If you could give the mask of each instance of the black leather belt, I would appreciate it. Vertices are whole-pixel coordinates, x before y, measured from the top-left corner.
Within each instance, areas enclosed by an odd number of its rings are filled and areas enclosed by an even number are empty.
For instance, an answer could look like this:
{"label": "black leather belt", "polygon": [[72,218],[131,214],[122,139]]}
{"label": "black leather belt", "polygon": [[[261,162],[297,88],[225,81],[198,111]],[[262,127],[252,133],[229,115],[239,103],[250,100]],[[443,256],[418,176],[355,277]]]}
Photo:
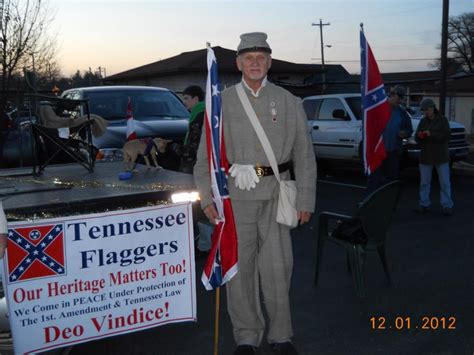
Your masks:
{"label": "black leather belt", "polygon": [[[255,169],[256,173],[259,178],[263,177],[268,176],[274,175],[274,170],[270,167],[260,166],[256,166]],[[291,162],[287,162],[279,165],[278,166],[279,173],[282,173],[290,169],[291,165]]]}
{"label": "black leather belt", "polygon": [[[274,175],[273,169],[270,167],[260,166],[256,166],[255,168],[256,174],[259,178],[262,177]],[[279,174],[280,173],[282,173],[290,169],[292,165],[291,161],[284,163],[278,165]],[[230,164],[229,168],[232,166]]]}

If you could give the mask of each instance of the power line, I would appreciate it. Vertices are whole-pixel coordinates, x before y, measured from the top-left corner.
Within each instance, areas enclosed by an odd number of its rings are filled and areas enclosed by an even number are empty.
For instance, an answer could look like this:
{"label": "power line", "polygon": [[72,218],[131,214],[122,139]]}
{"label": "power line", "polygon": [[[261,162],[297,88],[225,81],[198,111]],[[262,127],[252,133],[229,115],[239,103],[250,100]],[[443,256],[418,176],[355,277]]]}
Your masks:
{"label": "power line", "polygon": [[[407,59],[377,59],[377,62],[396,62],[415,61],[427,61],[436,60],[440,58],[409,58]],[[329,60],[324,61],[327,63],[342,62],[358,62],[361,60],[359,59],[355,60]],[[313,60],[320,60],[320,58],[310,58]]]}
{"label": "power line", "polygon": [[[377,9],[374,11],[370,11],[367,15],[373,18],[377,21],[385,21],[384,18],[388,17],[393,18],[394,15],[407,14],[411,14],[416,13],[421,10],[426,10],[426,4],[421,6],[417,6],[412,8],[405,8],[402,10],[389,12],[383,8]],[[361,21],[361,16],[359,15],[353,16],[345,16],[337,17],[331,21],[339,23],[342,22],[346,23],[347,21],[356,20]],[[437,9],[435,6],[430,9]]]}

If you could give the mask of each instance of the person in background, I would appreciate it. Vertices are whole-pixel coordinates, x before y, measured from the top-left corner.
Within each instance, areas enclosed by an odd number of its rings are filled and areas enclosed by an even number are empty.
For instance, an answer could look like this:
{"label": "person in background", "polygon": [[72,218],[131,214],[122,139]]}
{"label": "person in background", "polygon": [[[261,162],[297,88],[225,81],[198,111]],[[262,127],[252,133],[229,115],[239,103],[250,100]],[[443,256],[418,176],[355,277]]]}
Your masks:
{"label": "person in background", "polygon": [[195,165],[197,152],[199,145],[204,118],[205,105],[204,101],[204,92],[200,86],[188,86],[183,92],[183,103],[190,112],[188,131],[183,144],[175,143],[170,144],[170,150],[180,158],[180,168],[179,170],[185,173],[192,174],[194,165]]}
{"label": "person in background", "polygon": [[400,105],[404,102],[406,95],[406,91],[404,87],[397,85],[390,90],[388,101],[391,107],[391,115],[383,134],[383,141],[386,153],[386,157],[383,161],[381,166],[368,176],[367,185],[367,195],[374,191],[381,186],[385,184],[398,179],[400,172],[400,159],[402,152],[402,141],[412,135],[413,131],[410,115]]}
{"label": "person in background", "polygon": [[[227,306],[232,323],[234,338],[237,345],[234,355],[255,354],[262,341],[265,329],[265,319],[262,309],[263,302],[269,321],[267,339],[274,353],[292,355],[298,353],[291,341],[293,335],[289,295],[293,265],[292,243],[289,227],[276,222],[279,190],[279,185],[263,148],[238,96],[236,85],[222,91],[222,120],[228,160],[237,167],[245,166],[256,180],[257,184],[238,184],[240,175],[229,175],[228,186],[237,230],[239,267],[238,273],[226,284]],[[267,80],[267,73],[271,65],[271,50],[265,33],[255,32],[240,35],[241,41],[237,49],[236,65],[243,74],[241,84],[275,152],[281,180],[290,179],[289,162],[293,162],[297,191],[296,204],[297,216],[300,224],[308,222],[315,207],[316,191],[316,163],[312,145],[306,124],[306,117],[301,100]],[[218,214],[212,198],[206,150],[206,139],[202,137],[194,172],[194,178],[201,197],[201,207],[211,223],[215,224]]]}
{"label": "person in background", "polygon": [[[183,103],[190,112],[188,131],[185,137],[183,144],[176,143],[171,143],[169,148],[173,154],[178,157],[180,161],[179,166],[179,171],[189,174],[193,174],[193,169],[196,162],[197,151],[199,146],[204,119],[205,111],[205,104],[204,102],[205,94],[203,90],[200,86],[193,85],[184,89],[183,94]],[[194,228],[197,242],[195,252],[196,257],[201,257],[206,256],[211,246],[211,237],[213,226],[201,222],[195,224]]]}
{"label": "person in background", "polygon": [[426,98],[420,102],[420,110],[425,114],[418,126],[415,136],[416,141],[420,144],[420,154],[419,167],[420,175],[420,195],[419,206],[415,211],[418,213],[425,213],[429,211],[431,203],[430,198],[431,181],[433,168],[436,168],[438,176],[440,188],[440,201],[443,215],[447,216],[451,216],[453,212],[453,201],[451,195],[449,156],[449,152],[448,143],[451,135],[448,120],[439,113],[432,99]]}

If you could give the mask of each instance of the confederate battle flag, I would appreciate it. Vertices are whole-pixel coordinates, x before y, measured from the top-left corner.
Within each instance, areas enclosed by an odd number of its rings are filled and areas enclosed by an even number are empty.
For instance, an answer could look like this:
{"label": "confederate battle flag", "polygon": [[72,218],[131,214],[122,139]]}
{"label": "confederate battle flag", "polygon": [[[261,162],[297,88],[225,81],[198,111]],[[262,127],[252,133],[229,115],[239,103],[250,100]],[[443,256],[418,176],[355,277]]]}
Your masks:
{"label": "confederate battle flag", "polygon": [[64,253],[64,233],[62,224],[47,225],[24,228],[11,228],[8,232],[8,246],[7,250],[8,262],[8,276],[10,283],[51,276],[55,276],[64,275],[66,271]]}
{"label": "confederate battle flag", "polygon": [[390,118],[390,107],[385,93],[384,86],[377,64],[370,47],[367,42],[362,27],[360,32],[361,72],[361,102],[363,117],[363,154],[365,171],[369,175],[375,171],[379,167],[386,156],[382,134]]}
{"label": "confederate battle flag", "polygon": [[221,103],[221,94],[219,90],[217,62],[213,50],[209,46],[207,55],[208,73],[206,89],[206,102],[205,125],[210,178],[214,202],[219,215],[219,220],[213,231],[211,249],[202,274],[202,282],[208,291],[227,283],[238,271],[237,238],[233,213],[227,187],[227,180],[229,165],[227,160],[223,133]]}

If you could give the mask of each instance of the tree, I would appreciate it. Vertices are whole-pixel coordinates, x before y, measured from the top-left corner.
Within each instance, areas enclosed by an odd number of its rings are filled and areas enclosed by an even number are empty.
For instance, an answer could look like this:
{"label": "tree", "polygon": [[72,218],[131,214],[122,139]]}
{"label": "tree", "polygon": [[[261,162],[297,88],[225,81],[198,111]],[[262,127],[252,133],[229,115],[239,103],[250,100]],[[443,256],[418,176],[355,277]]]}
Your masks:
{"label": "tree", "polygon": [[448,24],[448,56],[460,64],[462,70],[466,73],[474,73],[474,12],[467,13],[451,18]]}
{"label": "tree", "polygon": [[8,92],[11,87],[13,79],[16,75],[21,75],[22,68],[28,68],[33,70],[38,73],[48,73],[50,76],[58,66],[54,64],[55,50],[55,41],[53,37],[48,34],[49,28],[54,16],[45,0],[0,0],[2,5],[0,36],[0,63],[1,69],[0,78],[2,94],[0,98],[0,112],[2,112],[8,99]]}
{"label": "tree", "polygon": [[100,73],[94,72],[92,72],[89,67],[89,70],[84,71],[84,74],[82,75],[80,70],[77,70],[75,74],[71,76],[70,81],[70,86],[71,88],[78,87],[83,87],[98,86],[102,85],[102,79],[99,74]]}
{"label": "tree", "polygon": [[[470,73],[474,73],[474,12],[466,13],[454,17],[450,17],[448,24],[448,58],[447,65],[448,73],[461,72]],[[431,66],[440,69],[440,61],[439,59]]]}

